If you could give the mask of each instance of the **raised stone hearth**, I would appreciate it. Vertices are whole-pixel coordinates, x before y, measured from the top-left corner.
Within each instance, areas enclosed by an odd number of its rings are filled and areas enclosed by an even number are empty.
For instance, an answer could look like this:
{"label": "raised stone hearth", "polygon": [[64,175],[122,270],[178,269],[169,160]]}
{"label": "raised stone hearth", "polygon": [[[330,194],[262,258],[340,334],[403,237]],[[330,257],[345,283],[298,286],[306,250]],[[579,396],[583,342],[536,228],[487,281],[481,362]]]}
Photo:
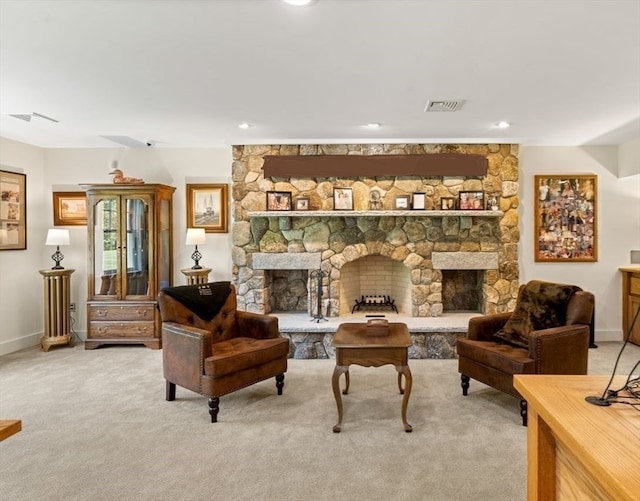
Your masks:
{"label": "raised stone hearth", "polygon": [[[479,315],[479,313],[458,313],[444,314],[439,317],[422,318],[389,313],[384,316],[390,322],[401,322],[407,324],[414,345],[409,348],[409,359],[447,359],[456,358],[455,344],[458,338],[466,335],[468,322],[471,317]],[[368,318],[365,313],[359,313],[330,318],[317,322],[309,319],[308,315],[291,313],[278,313],[280,331],[282,335],[290,339],[290,358],[303,359],[318,359],[335,358],[335,351],[331,344],[334,335],[340,323],[345,322],[366,322]]]}
{"label": "raised stone hearth", "polygon": [[[456,337],[466,332],[466,322],[455,331],[438,331],[429,320],[447,317],[443,286],[459,294],[478,297],[476,314],[508,311],[513,308],[518,286],[518,174],[517,147],[510,145],[267,145],[263,146],[235,146],[233,150],[233,280],[237,288],[239,308],[258,313],[287,314],[279,309],[307,310],[307,318],[317,315],[344,322],[358,297],[365,294],[387,294],[395,297],[404,317],[422,319],[422,330],[413,330],[415,358],[422,358],[430,352],[450,353]],[[344,178],[264,178],[262,168],[265,155],[417,155],[450,152],[485,155],[488,162],[487,176]],[[499,210],[443,211],[439,209],[442,197],[457,198],[460,191],[482,191],[500,196]],[[325,335],[313,330],[286,333],[291,337],[296,355],[314,351],[316,357],[330,356]],[[266,211],[266,191],[291,191],[292,198],[305,197],[309,199],[309,211]],[[333,211],[333,187],[347,187],[353,190],[354,211]],[[396,196],[425,193],[427,210],[394,210]],[[385,269],[390,262],[388,273],[395,278],[386,284],[381,277],[365,279],[359,276],[371,268]],[[370,195],[376,189],[381,195],[381,205],[370,211]],[[320,306],[318,311],[317,285],[310,274],[322,272]],[[447,339],[445,348],[429,347],[429,339]],[[450,285],[442,282],[447,270],[458,270]],[[360,259],[383,259],[372,266]],[[473,284],[475,291],[460,291],[466,284]],[[292,289],[304,297],[295,298]]]}

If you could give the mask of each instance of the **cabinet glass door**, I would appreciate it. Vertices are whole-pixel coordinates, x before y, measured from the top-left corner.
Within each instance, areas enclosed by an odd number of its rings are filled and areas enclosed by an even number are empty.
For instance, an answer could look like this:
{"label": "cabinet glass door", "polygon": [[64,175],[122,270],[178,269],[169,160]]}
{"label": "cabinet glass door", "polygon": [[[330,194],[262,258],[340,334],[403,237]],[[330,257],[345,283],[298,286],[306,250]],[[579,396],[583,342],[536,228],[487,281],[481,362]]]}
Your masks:
{"label": "cabinet glass door", "polygon": [[122,271],[126,270],[123,282],[124,290],[122,297],[131,296],[147,296],[149,289],[149,253],[150,249],[149,204],[143,197],[139,198],[124,198],[123,203],[123,208],[126,212],[124,229],[125,233],[122,251]]}
{"label": "cabinet glass door", "polygon": [[103,198],[96,203],[94,209],[94,231],[95,239],[93,260],[94,264],[94,295],[99,296],[117,296],[119,289],[118,285],[119,249],[119,197]]}

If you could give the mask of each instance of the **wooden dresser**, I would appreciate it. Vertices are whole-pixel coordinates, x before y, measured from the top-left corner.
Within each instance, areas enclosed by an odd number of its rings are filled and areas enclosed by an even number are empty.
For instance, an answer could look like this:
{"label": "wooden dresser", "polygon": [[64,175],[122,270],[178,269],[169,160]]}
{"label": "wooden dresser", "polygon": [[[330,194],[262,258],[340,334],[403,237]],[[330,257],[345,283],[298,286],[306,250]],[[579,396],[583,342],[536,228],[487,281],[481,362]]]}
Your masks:
{"label": "wooden dresser", "polygon": [[[622,274],[622,315],[623,337],[626,337],[637,310],[640,308],[640,264],[618,268]],[[640,315],[635,323],[633,331],[630,337],[630,342],[640,346]]]}

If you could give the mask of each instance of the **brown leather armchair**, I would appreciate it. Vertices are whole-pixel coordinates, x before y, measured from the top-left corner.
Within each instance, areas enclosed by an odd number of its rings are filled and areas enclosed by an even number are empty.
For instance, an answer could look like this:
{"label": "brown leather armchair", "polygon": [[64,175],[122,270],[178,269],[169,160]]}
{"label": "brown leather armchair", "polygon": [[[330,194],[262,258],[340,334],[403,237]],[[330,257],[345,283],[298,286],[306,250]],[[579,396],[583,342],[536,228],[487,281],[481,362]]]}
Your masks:
{"label": "brown leather armchair", "polygon": [[176,384],[208,397],[209,411],[212,423],[217,421],[220,397],[271,377],[275,377],[278,396],[282,394],[289,350],[289,340],[280,336],[277,317],[237,310],[235,287],[228,282],[213,283],[165,288],[158,295],[158,306],[162,319],[163,370],[166,381],[166,400],[175,401]]}
{"label": "brown leather armchair", "polygon": [[527,426],[527,403],[513,386],[513,374],[587,374],[589,335],[593,328],[594,308],[595,302],[593,294],[582,290],[576,286],[538,281],[532,281],[519,287],[518,298],[514,312],[485,315],[469,319],[467,338],[457,339],[458,367],[463,395],[467,396],[470,378],[474,379],[520,399],[520,411],[523,426]]}

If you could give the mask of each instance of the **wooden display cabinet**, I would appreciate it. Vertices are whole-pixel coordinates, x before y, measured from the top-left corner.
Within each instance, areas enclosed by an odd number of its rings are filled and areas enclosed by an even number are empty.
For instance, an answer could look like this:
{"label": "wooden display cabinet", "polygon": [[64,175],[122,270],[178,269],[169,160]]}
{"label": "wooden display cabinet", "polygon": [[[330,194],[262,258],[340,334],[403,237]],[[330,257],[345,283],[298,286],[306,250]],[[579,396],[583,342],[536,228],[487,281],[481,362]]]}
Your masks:
{"label": "wooden display cabinet", "polygon": [[[622,312],[623,338],[626,338],[637,311],[640,307],[640,265],[631,266],[619,268],[622,273]],[[629,340],[633,344],[640,345],[640,314],[634,325]]]}
{"label": "wooden display cabinet", "polygon": [[92,349],[104,344],[141,344],[154,349],[161,348],[161,321],[156,306],[157,295],[160,289],[172,285],[172,198],[175,187],[158,184],[87,184],[81,185],[87,194],[89,263],[88,269],[87,334],[85,349]]}

